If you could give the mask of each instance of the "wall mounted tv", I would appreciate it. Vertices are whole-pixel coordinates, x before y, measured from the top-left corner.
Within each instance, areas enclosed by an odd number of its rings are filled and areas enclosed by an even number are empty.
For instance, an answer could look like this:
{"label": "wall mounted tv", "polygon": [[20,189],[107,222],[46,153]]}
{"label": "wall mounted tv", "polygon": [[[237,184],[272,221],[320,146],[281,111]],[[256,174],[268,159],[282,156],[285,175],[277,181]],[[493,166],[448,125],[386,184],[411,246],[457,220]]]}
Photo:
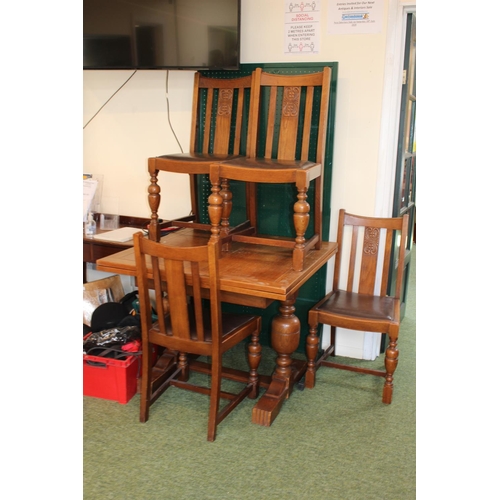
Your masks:
{"label": "wall mounted tv", "polygon": [[83,69],[238,69],[240,57],[240,0],[83,0]]}

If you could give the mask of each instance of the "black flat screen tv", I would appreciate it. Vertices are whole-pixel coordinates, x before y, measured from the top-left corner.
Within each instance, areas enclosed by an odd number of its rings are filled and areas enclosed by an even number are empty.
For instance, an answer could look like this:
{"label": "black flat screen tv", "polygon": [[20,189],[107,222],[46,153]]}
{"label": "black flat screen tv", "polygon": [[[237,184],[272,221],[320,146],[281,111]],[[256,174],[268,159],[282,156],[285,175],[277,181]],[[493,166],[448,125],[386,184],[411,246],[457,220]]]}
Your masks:
{"label": "black flat screen tv", "polygon": [[240,0],[83,0],[83,69],[180,69],[205,70],[222,69],[235,70],[239,68],[240,52]]}

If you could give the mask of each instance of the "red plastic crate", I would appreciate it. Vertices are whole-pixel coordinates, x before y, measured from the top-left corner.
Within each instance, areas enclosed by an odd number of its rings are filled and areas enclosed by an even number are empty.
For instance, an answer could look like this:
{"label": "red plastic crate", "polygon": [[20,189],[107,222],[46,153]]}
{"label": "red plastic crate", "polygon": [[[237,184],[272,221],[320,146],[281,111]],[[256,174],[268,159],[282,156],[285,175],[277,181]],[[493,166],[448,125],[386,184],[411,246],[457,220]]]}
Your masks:
{"label": "red plastic crate", "polygon": [[137,384],[140,373],[140,356],[129,356],[124,360],[120,360],[88,355],[83,355],[83,392],[84,396],[88,396],[117,401],[122,404],[126,404],[137,392]]}

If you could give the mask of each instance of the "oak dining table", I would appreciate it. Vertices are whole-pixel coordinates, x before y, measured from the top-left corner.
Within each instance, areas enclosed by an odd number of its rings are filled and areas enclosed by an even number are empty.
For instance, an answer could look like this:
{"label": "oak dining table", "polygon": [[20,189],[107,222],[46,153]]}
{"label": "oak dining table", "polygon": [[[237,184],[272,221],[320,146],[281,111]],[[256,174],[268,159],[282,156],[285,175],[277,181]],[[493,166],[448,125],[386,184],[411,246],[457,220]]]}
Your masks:
{"label": "oak dining table", "polygon": [[[311,370],[315,360],[292,359],[300,343],[300,320],[295,314],[295,302],[301,287],[336,254],[338,247],[336,242],[322,242],[320,249],[314,249],[307,253],[302,271],[293,271],[290,249],[232,241],[222,253],[219,265],[220,275],[221,298],[223,302],[264,309],[275,301],[279,301],[279,310],[272,320],[270,333],[271,345],[277,355],[275,369],[263,386],[267,388],[252,410],[252,422],[264,426],[270,426],[279,413],[283,403],[290,395],[296,382],[300,380],[310,364]],[[133,247],[96,260],[96,270],[125,275],[136,276],[136,268]],[[207,244],[211,232],[188,228],[182,228],[161,238],[165,244],[177,246],[195,246]]]}

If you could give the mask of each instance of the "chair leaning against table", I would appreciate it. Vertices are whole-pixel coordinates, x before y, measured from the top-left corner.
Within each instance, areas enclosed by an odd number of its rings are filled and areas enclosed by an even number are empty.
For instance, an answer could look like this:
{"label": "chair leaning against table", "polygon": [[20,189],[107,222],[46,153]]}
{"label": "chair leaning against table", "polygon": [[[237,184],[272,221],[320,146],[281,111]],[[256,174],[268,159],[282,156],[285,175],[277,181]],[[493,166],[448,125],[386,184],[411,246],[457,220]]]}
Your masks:
{"label": "chair leaning against table", "polygon": [[[154,324],[150,314],[141,314],[143,368],[140,410],[140,422],[148,421],[150,406],[170,385],[210,396],[207,441],[214,441],[218,424],[246,397],[253,399],[258,396],[259,382],[257,371],[261,357],[261,346],[259,342],[261,316],[237,314],[222,314],[221,309],[219,274],[219,251],[217,243],[211,242],[207,245],[195,247],[174,247],[152,241],[138,233],[133,236],[140,304],[143,311],[152,310],[149,292],[151,275],[158,319]],[[248,378],[243,387],[237,394],[221,391],[221,380],[225,375],[222,360],[223,354],[249,336],[248,361],[249,367]],[[152,376],[152,345],[162,346],[170,351],[174,359],[170,375],[156,384]],[[189,383],[190,356],[211,356],[211,387],[205,387]],[[163,299],[165,290],[168,294],[169,312],[165,312]],[[204,291],[209,291],[210,307],[204,307]],[[229,403],[220,410],[220,398],[228,399]]]}

